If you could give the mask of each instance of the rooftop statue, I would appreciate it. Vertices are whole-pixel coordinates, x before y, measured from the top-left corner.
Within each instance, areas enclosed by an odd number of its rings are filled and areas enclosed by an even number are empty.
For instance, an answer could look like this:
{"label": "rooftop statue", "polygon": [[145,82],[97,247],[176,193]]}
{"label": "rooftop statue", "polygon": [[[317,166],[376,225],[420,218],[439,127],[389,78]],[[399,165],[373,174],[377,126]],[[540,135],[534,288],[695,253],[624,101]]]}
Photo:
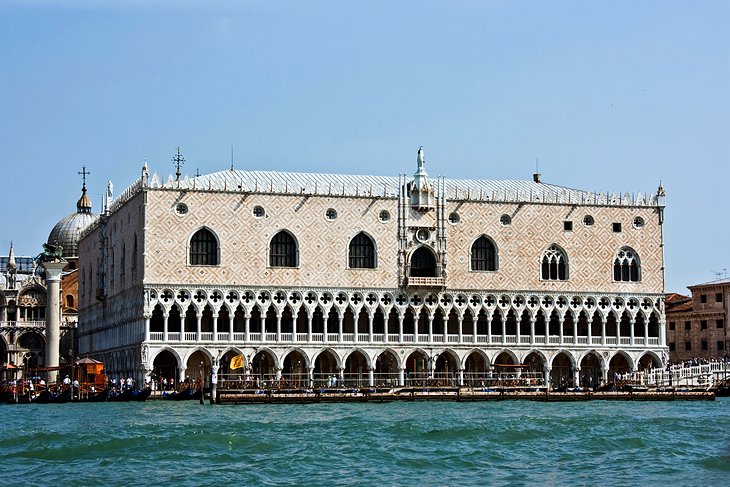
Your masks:
{"label": "rooftop statue", "polygon": [[425,155],[422,146],[420,146],[417,154],[418,154],[417,158],[418,166],[419,169],[423,168],[425,163]]}

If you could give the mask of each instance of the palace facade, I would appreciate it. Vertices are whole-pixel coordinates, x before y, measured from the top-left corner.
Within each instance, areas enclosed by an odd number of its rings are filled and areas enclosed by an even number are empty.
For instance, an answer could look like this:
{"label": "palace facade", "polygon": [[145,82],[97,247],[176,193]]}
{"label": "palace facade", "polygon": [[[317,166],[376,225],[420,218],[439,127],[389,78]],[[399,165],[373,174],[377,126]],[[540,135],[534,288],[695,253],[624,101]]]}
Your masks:
{"label": "palace facade", "polygon": [[[211,377],[285,378],[312,383],[335,376],[362,384],[401,384],[427,375],[460,384],[496,375],[529,376],[554,384],[597,385],[618,373],[664,364],[668,356],[665,342],[663,232],[664,189],[652,194],[598,194],[544,183],[538,174],[531,180],[492,180],[428,179],[423,151],[419,150],[415,175],[390,177],[230,170],[189,178],[151,176],[145,164],[141,176],[83,233],[79,245],[79,352],[105,362],[109,376],[132,375],[141,382],[152,372],[179,380]],[[229,370],[229,361],[238,354],[244,356],[244,369]]]}

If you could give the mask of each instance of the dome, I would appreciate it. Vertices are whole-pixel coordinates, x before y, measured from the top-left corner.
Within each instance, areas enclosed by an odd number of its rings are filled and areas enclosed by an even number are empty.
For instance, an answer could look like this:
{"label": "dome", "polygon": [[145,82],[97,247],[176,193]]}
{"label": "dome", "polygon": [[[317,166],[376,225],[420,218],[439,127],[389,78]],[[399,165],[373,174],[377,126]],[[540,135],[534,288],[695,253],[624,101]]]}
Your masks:
{"label": "dome", "polygon": [[77,211],[63,218],[54,226],[49,235],[47,243],[53,245],[62,245],[62,254],[65,258],[78,256],[78,243],[81,232],[85,229],[96,219],[96,215],[91,212],[91,203],[86,194],[86,188],[85,183],[82,189],[82,195],[77,204]]}

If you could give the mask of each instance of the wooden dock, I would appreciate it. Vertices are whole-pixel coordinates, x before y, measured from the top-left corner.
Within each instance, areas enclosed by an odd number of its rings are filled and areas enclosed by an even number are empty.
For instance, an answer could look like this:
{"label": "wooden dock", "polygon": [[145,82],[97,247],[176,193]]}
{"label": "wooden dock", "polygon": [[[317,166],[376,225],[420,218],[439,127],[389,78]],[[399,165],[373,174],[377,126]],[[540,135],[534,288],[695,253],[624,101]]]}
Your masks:
{"label": "wooden dock", "polygon": [[582,391],[566,392],[550,392],[543,390],[446,388],[420,388],[405,387],[390,389],[337,389],[307,390],[303,389],[277,390],[244,389],[238,390],[220,390],[216,395],[216,404],[293,404],[371,402],[378,403],[401,401],[442,401],[463,402],[521,400],[544,402],[570,402],[600,400],[607,401],[715,401],[715,394],[711,391],[637,391],[605,392]]}

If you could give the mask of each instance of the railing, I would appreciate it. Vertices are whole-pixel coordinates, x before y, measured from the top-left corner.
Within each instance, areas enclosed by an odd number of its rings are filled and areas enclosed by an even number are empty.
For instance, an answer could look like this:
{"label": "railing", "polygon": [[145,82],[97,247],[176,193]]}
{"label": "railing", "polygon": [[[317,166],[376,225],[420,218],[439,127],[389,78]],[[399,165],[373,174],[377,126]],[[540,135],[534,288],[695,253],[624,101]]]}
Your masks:
{"label": "railing", "polygon": [[441,277],[407,277],[407,286],[416,287],[441,287],[445,286],[445,278]]}
{"label": "railing", "polygon": [[0,322],[0,327],[28,328],[45,328],[46,324],[46,321],[34,320],[20,320],[18,321],[4,321]]}
{"label": "railing", "polygon": [[[563,345],[572,345],[575,339],[577,345],[592,346],[599,345],[629,347],[658,347],[661,343],[660,337],[635,337],[632,346],[630,337],[621,337],[609,336],[603,337],[539,335],[495,335],[479,334],[475,336],[471,334],[445,334],[441,333],[429,335],[408,333],[400,334],[391,333],[387,334],[377,333],[370,335],[366,333],[343,333],[340,341],[340,333],[281,333],[278,342],[276,333],[265,332],[262,340],[261,332],[250,332],[247,341],[256,344],[265,342],[280,343],[349,343],[407,344],[418,343],[443,344],[518,345],[558,346]],[[167,332],[167,340],[171,342],[198,342],[198,332]],[[230,332],[218,332],[215,339],[213,332],[200,332],[200,342],[231,342]],[[155,331],[148,334],[151,342],[161,342],[164,338],[164,332]],[[234,332],[232,342],[247,343],[245,333]]]}

